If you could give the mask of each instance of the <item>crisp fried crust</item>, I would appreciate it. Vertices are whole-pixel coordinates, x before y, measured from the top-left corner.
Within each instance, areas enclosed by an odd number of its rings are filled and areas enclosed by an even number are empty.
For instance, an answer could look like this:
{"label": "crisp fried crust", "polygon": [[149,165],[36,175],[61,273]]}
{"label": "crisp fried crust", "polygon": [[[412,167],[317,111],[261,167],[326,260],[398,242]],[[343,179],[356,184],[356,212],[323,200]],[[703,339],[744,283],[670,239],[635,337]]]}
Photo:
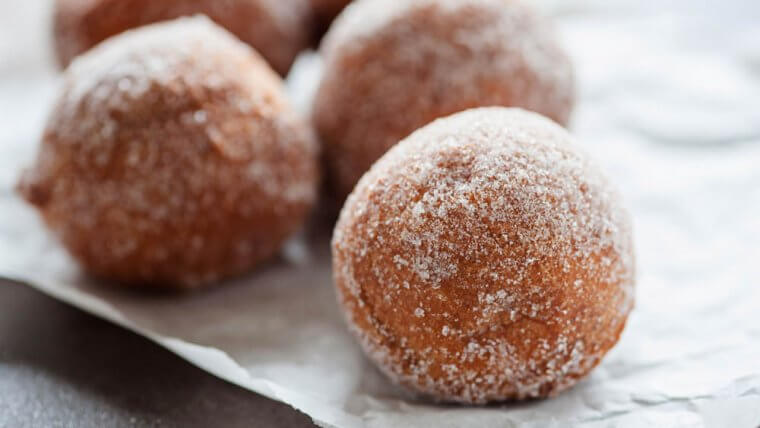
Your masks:
{"label": "crisp fried crust", "polygon": [[77,56],[107,38],[139,26],[196,14],[206,15],[260,52],[276,71],[283,75],[287,72],[298,53],[310,44],[312,13],[308,0],[92,0],[57,0],[54,15],[54,38],[59,62],[64,68]]}
{"label": "crisp fried crust", "polygon": [[316,198],[318,149],[313,134],[286,101],[281,80],[253,50],[207,19],[198,17],[151,25],[116,36],[78,58],[66,72],[62,90],[46,128],[36,164],[24,176],[19,187],[24,196],[39,209],[47,223],[73,255],[90,272],[122,283],[194,288],[246,271],[275,253],[285,239],[299,227]]}
{"label": "crisp fried crust", "polygon": [[361,180],[343,208],[333,236],[333,261],[335,285],[349,325],[370,357],[392,380],[439,400],[472,403],[551,396],[573,385],[587,374],[617,341],[633,305],[634,259],[629,217],[611,186],[562,128],[539,115],[515,109],[487,108],[467,111],[435,122],[412,134],[384,155]]}
{"label": "crisp fried crust", "polygon": [[413,131],[435,119],[469,108],[495,105],[520,107],[540,113],[562,124],[566,124],[572,108],[574,96],[574,80],[570,62],[558,45],[550,23],[538,16],[529,6],[514,0],[417,0],[390,2],[383,0],[358,0],[349,6],[333,24],[321,47],[325,61],[324,74],[314,102],[314,122],[325,149],[329,178],[340,200],[344,199],[362,175],[388,149]]}

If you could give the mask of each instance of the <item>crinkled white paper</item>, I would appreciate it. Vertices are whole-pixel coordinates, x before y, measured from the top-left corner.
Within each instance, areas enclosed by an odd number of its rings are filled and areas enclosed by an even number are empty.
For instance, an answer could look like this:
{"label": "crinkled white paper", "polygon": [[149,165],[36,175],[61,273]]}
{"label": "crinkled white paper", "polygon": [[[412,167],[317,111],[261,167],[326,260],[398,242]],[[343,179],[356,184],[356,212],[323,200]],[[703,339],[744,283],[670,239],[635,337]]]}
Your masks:
{"label": "crinkled white paper", "polygon": [[[657,2],[549,1],[559,24],[560,33],[577,66],[581,99],[571,128],[587,151],[593,155],[619,186],[634,216],[639,272],[637,306],[619,344],[588,379],[556,399],[488,407],[439,406],[417,400],[386,381],[364,358],[342,323],[331,287],[327,241],[319,239],[305,248],[291,243],[285,257],[241,280],[204,292],[186,295],[136,293],[91,283],[46,233],[35,213],[11,192],[20,168],[31,161],[56,85],[55,71],[43,57],[43,2],[0,1],[0,171],[0,275],[23,282],[43,292],[144,335],[213,374],[300,409],[325,426],[489,427],[494,426],[557,427],[657,426],[757,428],[760,424],[760,24],[760,3],[754,0],[713,2],[674,1]],[[305,58],[291,78],[291,90],[303,107],[316,78],[313,58]]]}

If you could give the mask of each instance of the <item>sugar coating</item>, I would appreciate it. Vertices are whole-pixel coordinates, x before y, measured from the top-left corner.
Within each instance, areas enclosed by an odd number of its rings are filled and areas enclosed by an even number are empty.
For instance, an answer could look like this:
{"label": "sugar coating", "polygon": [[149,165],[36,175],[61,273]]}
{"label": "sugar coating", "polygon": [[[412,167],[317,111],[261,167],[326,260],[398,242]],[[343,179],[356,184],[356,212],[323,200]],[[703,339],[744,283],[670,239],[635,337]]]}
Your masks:
{"label": "sugar coating", "polygon": [[414,133],[383,156],[361,180],[343,207],[333,238],[333,265],[336,288],[350,327],[371,359],[395,381],[440,400],[474,403],[555,395],[583,378],[617,341],[634,301],[634,260],[630,221],[613,188],[562,128],[547,119],[522,110],[493,107],[471,110],[438,120]]}
{"label": "sugar coating", "polygon": [[116,280],[194,288],[245,271],[276,252],[284,240],[298,228],[316,198],[317,174],[317,150],[314,135],[286,101],[281,80],[253,50],[204,17],[197,17],[148,26],[112,38],[75,60],[65,74],[63,87],[47,126],[36,165],[25,174],[19,186],[23,194],[40,209],[46,221],[76,258],[92,273]]}
{"label": "sugar coating", "polygon": [[75,57],[107,38],[132,28],[185,16],[204,14],[259,51],[279,73],[285,74],[298,53],[309,45],[312,11],[308,0],[160,0],[57,0],[55,6],[54,32],[57,51],[61,64],[66,65]]}
{"label": "sugar coating", "polygon": [[360,0],[352,3],[334,22],[321,47],[325,62],[324,76],[314,102],[314,123],[324,143],[330,176],[341,197],[348,194],[361,176],[385,151],[415,130],[433,120],[468,108],[497,105],[519,107],[538,112],[562,124],[568,121],[574,98],[574,76],[569,60],[558,45],[551,23],[541,17],[528,5],[515,0],[414,0],[391,3],[381,0]]}

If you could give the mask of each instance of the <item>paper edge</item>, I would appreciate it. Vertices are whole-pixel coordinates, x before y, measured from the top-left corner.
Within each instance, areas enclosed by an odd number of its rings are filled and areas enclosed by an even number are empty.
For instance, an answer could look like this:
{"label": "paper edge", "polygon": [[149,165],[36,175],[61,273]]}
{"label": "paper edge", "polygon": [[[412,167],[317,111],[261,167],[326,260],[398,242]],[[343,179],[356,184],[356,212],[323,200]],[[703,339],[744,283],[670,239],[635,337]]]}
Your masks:
{"label": "paper edge", "polygon": [[220,379],[289,406],[303,413],[317,425],[323,427],[362,426],[361,418],[324,409],[323,405],[316,403],[306,405],[294,403],[312,402],[316,399],[288,388],[275,384],[270,380],[252,377],[247,371],[225,352],[219,349],[190,342],[175,337],[159,335],[137,325],[106,301],[73,288],[63,289],[41,278],[34,278],[11,269],[0,267],[0,279],[18,284],[35,290],[58,301],[123,328],[145,338],[176,355],[183,360]]}

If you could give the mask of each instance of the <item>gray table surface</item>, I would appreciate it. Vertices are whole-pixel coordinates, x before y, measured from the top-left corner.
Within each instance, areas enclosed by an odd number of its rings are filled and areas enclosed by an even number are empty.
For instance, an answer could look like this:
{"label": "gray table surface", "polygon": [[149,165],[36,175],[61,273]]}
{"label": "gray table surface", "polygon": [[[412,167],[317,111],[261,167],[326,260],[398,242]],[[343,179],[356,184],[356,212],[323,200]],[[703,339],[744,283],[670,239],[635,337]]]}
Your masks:
{"label": "gray table surface", "polygon": [[273,401],[220,380],[193,366],[142,337],[65,305],[24,286],[0,280],[0,427],[208,427],[213,426],[236,427],[305,427],[313,425],[308,417],[286,405]]}

